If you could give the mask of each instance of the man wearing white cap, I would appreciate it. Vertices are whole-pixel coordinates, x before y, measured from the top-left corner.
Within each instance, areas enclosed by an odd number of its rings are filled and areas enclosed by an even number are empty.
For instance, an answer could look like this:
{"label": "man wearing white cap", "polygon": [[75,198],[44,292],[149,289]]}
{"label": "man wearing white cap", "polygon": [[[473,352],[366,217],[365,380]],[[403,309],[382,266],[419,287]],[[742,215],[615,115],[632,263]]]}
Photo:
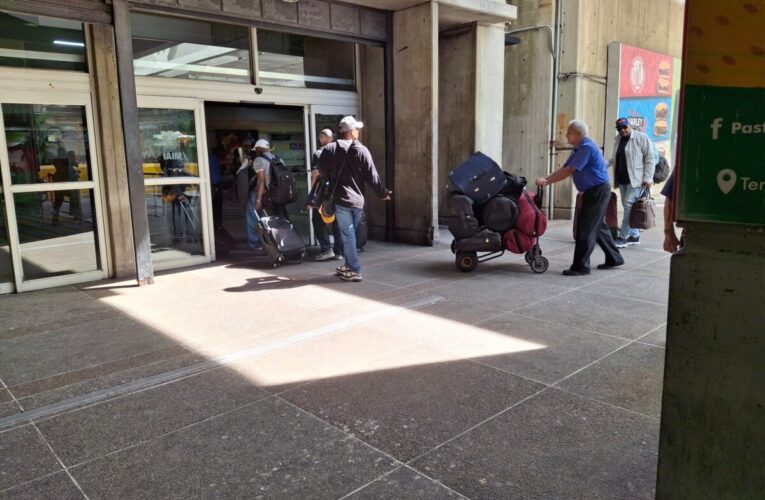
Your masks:
{"label": "man wearing white cap", "polygon": [[[320,215],[317,207],[313,206],[308,206],[312,209],[312,222],[316,236],[322,251],[316,257],[316,261],[324,261],[333,259],[338,260],[343,260],[342,241],[337,223],[325,224]],[[313,154],[311,164],[311,186],[315,185],[320,176],[319,167],[319,160],[324,147],[334,140],[334,132],[330,129],[323,129],[319,134],[319,142],[320,146]],[[334,237],[334,244],[330,241],[329,234],[330,228]]]}
{"label": "man wearing white cap", "polygon": [[342,138],[324,147],[319,162],[319,168],[322,175],[330,179],[336,187],[334,198],[336,222],[340,229],[343,245],[343,253],[345,264],[337,268],[336,272],[343,281],[362,281],[361,267],[357,252],[355,231],[363,217],[365,187],[368,183],[382,200],[390,200],[390,193],[383,185],[368,149],[358,141],[359,131],[363,127],[363,123],[358,121],[352,116],[346,116],[340,122],[339,127]]}

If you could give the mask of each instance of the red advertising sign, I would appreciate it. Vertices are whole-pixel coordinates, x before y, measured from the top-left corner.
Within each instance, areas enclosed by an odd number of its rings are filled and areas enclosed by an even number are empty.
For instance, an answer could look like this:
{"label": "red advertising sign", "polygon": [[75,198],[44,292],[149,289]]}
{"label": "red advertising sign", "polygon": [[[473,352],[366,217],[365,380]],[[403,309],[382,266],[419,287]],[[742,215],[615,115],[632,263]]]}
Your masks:
{"label": "red advertising sign", "polygon": [[672,95],[673,70],[673,57],[630,46],[622,45],[620,75],[620,97],[624,98],[637,97],[668,97]]}

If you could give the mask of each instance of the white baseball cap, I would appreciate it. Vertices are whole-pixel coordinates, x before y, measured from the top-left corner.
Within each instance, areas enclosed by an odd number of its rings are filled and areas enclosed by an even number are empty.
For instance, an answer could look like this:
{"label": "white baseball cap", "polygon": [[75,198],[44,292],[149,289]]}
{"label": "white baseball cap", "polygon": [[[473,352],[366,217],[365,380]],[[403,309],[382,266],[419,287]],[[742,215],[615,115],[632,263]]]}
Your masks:
{"label": "white baseball cap", "polygon": [[252,149],[253,151],[257,148],[270,149],[270,145],[268,141],[264,139],[259,139],[255,144]]}
{"label": "white baseball cap", "polygon": [[352,116],[346,116],[341,120],[339,124],[339,128],[341,132],[347,132],[353,130],[357,130],[363,128],[364,126],[363,122],[357,120]]}
{"label": "white baseball cap", "polygon": [[323,135],[329,137],[331,140],[334,136],[334,132],[330,129],[327,128],[320,131],[320,135]]}

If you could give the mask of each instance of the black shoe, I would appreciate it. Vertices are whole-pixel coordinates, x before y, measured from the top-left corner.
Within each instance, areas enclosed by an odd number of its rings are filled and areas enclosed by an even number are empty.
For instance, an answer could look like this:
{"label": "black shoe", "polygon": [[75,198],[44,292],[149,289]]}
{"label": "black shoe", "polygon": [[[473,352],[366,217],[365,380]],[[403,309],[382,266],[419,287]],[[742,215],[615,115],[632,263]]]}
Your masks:
{"label": "black shoe", "polygon": [[579,271],[571,269],[567,269],[562,272],[563,275],[568,276],[582,276],[589,275],[591,271]]}
{"label": "black shoe", "polygon": [[633,237],[631,236],[626,239],[626,244],[627,246],[640,245],[640,237]]}
{"label": "black shoe", "polygon": [[597,266],[597,269],[604,270],[610,269],[624,265],[624,261],[622,261],[618,263],[604,263]]}

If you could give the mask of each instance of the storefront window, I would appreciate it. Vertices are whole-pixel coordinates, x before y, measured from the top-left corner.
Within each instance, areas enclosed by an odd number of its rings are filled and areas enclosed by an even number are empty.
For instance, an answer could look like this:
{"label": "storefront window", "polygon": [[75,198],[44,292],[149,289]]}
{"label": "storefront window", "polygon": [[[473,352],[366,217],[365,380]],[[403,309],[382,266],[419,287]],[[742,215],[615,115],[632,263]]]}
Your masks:
{"label": "storefront window", "polygon": [[194,114],[193,110],[161,109],[140,108],[139,116],[140,140],[143,158],[143,172],[145,178],[190,176],[199,177],[197,154],[197,140],[195,131]]}
{"label": "storefront window", "polygon": [[246,27],[186,19],[137,13],[132,13],[132,23],[134,62],[134,71],[136,76],[148,76],[247,83],[251,83],[250,56],[250,30]]}
{"label": "storefront window", "polygon": [[262,30],[257,30],[258,54],[258,74],[260,84],[321,89],[350,90],[355,90],[354,71],[354,44],[340,41]]}
{"label": "storefront window", "polygon": [[63,70],[88,72],[85,52],[85,44],[82,24],[72,21],[33,15],[0,12],[0,66],[6,66],[41,69]]}

